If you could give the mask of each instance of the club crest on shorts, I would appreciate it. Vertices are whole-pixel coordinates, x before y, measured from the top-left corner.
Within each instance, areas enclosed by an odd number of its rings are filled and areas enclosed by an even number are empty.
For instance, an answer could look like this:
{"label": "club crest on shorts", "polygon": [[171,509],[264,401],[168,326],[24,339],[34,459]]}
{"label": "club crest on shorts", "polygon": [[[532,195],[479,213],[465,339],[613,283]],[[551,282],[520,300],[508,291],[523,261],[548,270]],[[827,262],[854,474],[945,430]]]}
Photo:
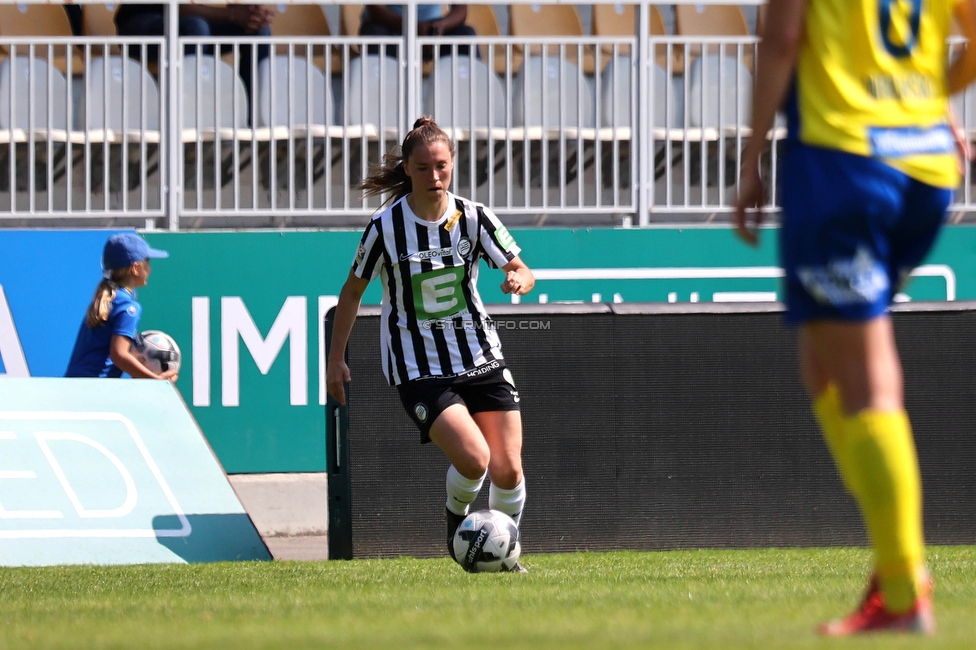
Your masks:
{"label": "club crest on shorts", "polygon": [[428,417],[429,413],[428,409],[426,405],[422,403],[418,403],[413,407],[414,414],[418,421],[422,423],[426,421]]}

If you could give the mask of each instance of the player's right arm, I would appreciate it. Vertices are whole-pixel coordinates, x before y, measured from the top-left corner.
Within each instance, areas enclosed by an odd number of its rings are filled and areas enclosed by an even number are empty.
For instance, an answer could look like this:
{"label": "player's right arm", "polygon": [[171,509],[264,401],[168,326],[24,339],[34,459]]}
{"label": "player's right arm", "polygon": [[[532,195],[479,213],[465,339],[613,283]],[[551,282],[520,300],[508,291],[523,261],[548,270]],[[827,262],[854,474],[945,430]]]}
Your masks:
{"label": "player's right arm", "polygon": [[[976,47],[966,47],[961,55],[952,63],[947,72],[947,81],[948,93],[952,95],[965,89],[976,77]],[[968,40],[970,44],[976,43],[976,0],[961,0],[954,5],[955,17],[963,34]]]}
{"label": "player's right arm", "polygon": [[747,215],[747,210],[762,205],[764,190],[759,173],[759,158],[768,143],[765,136],[773,126],[776,114],[787,95],[802,41],[807,2],[803,0],[773,0],[769,4],[758,50],[757,75],[753,88],[751,125],[752,135],[743,153],[742,168],[742,178],[734,218],[737,236],[753,246],[758,242],[755,228],[761,224],[762,214],[757,210]]}
{"label": "player's right arm", "polygon": [[345,351],[356,319],[363,295],[370,281],[357,276],[354,271],[350,271],[349,275],[340,293],[335,312],[329,356],[327,362],[327,391],[339,404],[346,405],[344,383],[351,381],[351,375],[345,360]]}

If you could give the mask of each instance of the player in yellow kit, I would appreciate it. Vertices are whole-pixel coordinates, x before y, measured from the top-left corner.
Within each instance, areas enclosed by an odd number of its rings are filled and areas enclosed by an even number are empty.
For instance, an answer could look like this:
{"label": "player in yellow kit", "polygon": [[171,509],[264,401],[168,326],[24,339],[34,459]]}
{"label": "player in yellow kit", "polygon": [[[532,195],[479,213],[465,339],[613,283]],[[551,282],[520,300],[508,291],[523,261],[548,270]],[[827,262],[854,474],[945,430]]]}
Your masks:
{"label": "player in yellow kit", "polygon": [[859,505],[874,552],[874,568],[864,602],[852,616],[820,626],[823,634],[838,636],[875,631],[935,632],[930,579],[924,560],[920,475],[912,433],[903,402],[902,374],[888,308],[900,286],[933,245],[959,177],[957,148],[967,150],[950,124],[948,96],[965,88],[976,75],[976,47],[970,47],[950,65],[947,42],[953,13],[967,39],[976,44],[976,0],[770,0],[759,50],[752,114],[753,137],[743,154],[742,181],[736,207],[736,230],[745,241],[755,244],[760,213],[751,211],[764,197],[758,162],[778,108],[786,113],[789,127],[781,174],[783,219],[780,231],[780,256],[785,275],[786,321],[799,325],[800,369],[816,415],[844,483]]}

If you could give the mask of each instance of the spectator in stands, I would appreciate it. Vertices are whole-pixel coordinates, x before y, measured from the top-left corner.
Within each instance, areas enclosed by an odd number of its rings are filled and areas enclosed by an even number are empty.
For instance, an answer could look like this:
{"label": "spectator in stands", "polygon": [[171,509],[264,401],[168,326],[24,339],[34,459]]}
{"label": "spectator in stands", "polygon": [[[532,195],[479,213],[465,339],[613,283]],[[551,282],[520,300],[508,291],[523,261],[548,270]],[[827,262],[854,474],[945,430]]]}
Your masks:
{"label": "spectator in stands", "polygon": [[[473,28],[465,24],[467,13],[467,5],[451,5],[448,13],[442,14],[442,5],[423,4],[417,6],[418,18],[418,35],[423,37],[434,36],[471,37],[477,35]],[[403,34],[403,5],[365,5],[359,32],[360,36],[399,36]],[[467,56],[471,53],[469,45],[457,45],[458,56]],[[434,59],[433,48],[425,47],[423,53],[424,60]],[[389,45],[386,52],[387,56],[396,57],[398,50],[397,46]],[[440,56],[449,56],[452,49],[450,45],[441,45]],[[374,44],[367,48],[368,54],[378,54],[380,48]]]}
{"label": "spectator in stands", "polygon": [[[262,5],[229,4],[225,6],[216,6],[200,4],[180,4],[179,35],[192,37],[263,36],[271,36],[272,9]],[[160,36],[164,34],[166,21],[165,4],[120,4],[115,16],[115,23],[119,36]],[[240,48],[240,74],[251,98],[253,82],[252,46],[244,43]],[[260,45],[257,49],[257,62],[269,57],[270,50],[269,45]],[[148,47],[147,57],[152,61],[158,61],[157,47]],[[185,54],[196,54],[196,46],[186,45]],[[206,46],[201,49],[204,54],[213,54],[213,46]],[[139,48],[132,47],[129,54],[138,58]],[[224,45],[221,52],[232,51],[232,46]]]}
{"label": "spectator in stands", "polygon": [[736,206],[736,231],[746,241],[755,245],[761,212],[748,210],[764,201],[758,163],[777,110],[786,103],[790,129],[781,170],[783,219],[779,234],[780,258],[785,270],[786,321],[799,325],[800,370],[816,416],[845,485],[858,502],[874,552],[874,567],[865,598],[853,616],[822,625],[819,632],[833,637],[881,631],[933,633],[932,584],[925,565],[920,472],[910,423],[904,405],[902,370],[888,307],[911,271],[926,256],[938,234],[960,176],[957,149],[968,152],[948,114],[948,95],[963,90],[976,76],[976,48],[969,48],[947,65],[946,41],[954,14],[969,41],[976,42],[976,0],[944,0],[914,4],[905,11],[874,0],[782,0],[768,5],[759,52],[752,107],[752,137],[743,153],[741,189]]}
{"label": "spectator in stands", "polygon": [[421,443],[434,442],[452,463],[447,472],[447,546],[453,558],[452,537],[481,489],[486,474],[490,478],[489,506],[520,521],[526,494],[521,462],[522,432],[518,392],[502,355],[501,344],[481,301],[476,285],[479,259],[506,272],[501,291],[522,296],[534,287],[534,275],[517,254],[521,251],[499,219],[489,209],[448,192],[454,164],[454,146],[447,134],[428,117],[417,120],[398,151],[391,154],[360,184],[367,196],[388,195],[389,207],[370,220],[338,300],[327,369],[327,389],[333,398],[345,405],[344,383],[352,380],[344,355],[363,294],[371,280],[379,275],[384,285],[382,363],[387,378],[397,389],[403,406],[421,433]]}
{"label": "spectator in stands", "polygon": [[71,28],[72,34],[75,36],[83,36],[83,15],[81,6],[72,4],[67,4],[63,6]]}
{"label": "spectator in stands", "polygon": [[168,258],[168,252],[152,248],[139,236],[133,233],[122,233],[110,236],[103,249],[102,263],[104,278],[99,284],[79,330],[66,372],[65,377],[98,377],[119,378],[124,373],[136,378],[167,379],[175,383],[178,376],[176,370],[168,370],[157,375],[144,364],[142,358],[130,349],[137,335],[142,309],[136,298],[136,290],[146,285],[151,272],[150,258]]}

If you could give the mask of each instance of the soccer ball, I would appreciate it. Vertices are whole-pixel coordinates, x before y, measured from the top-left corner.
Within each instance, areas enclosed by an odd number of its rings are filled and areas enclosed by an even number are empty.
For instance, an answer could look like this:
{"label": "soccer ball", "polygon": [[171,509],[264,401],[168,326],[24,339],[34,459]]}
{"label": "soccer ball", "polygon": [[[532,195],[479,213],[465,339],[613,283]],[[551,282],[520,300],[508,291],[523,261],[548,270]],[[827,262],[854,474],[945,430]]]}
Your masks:
{"label": "soccer ball", "polygon": [[520,554],[519,530],[511,517],[497,510],[481,510],[469,514],[458,527],[453,540],[453,546],[457,561],[465,571],[473,573],[508,571],[516,565]]}
{"label": "soccer ball", "polygon": [[169,370],[179,370],[181,359],[181,352],[175,340],[164,332],[151,330],[141,333],[133,343],[133,350],[141,356],[145,365],[156,374]]}

